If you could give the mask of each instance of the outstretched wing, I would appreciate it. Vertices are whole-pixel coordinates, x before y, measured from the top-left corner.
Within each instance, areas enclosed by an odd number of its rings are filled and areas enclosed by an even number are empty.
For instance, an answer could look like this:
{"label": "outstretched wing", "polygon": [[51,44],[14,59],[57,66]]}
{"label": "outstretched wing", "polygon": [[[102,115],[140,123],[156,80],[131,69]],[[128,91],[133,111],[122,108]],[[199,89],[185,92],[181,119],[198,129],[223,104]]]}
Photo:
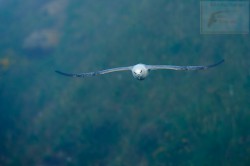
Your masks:
{"label": "outstretched wing", "polygon": [[147,65],[147,68],[150,70],[167,69],[172,70],[205,70],[209,68],[217,66],[224,62],[224,59],[214,64],[206,66],[181,66],[165,65]]}
{"label": "outstretched wing", "polygon": [[132,68],[132,66],[128,66],[130,67],[121,67],[110,69],[104,70],[93,72],[81,73],[77,74],[76,72],[76,74],[72,73],[67,73],[56,70],[55,72],[62,75],[72,77],[89,77],[98,75],[105,74],[113,72],[124,71],[133,69]]}

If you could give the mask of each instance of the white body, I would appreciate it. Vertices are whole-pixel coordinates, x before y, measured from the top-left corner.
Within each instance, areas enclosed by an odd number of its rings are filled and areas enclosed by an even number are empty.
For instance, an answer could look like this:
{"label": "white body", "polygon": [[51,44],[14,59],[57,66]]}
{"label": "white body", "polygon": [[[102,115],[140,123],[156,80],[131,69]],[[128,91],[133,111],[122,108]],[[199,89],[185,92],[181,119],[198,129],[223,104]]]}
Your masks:
{"label": "white body", "polygon": [[144,80],[148,75],[149,71],[146,66],[147,65],[142,64],[138,64],[134,66],[133,65],[132,72],[132,73],[134,77],[135,78],[139,80]]}

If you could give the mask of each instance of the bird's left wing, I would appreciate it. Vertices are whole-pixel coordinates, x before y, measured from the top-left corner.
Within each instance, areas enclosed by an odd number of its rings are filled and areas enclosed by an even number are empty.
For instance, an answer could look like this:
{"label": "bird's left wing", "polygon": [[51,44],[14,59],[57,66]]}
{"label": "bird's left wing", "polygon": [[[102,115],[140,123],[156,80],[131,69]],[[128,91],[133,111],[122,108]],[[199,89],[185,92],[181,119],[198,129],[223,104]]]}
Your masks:
{"label": "bird's left wing", "polygon": [[57,73],[65,76],[74,77],[89,77],[98,75],[105,74],[113,72],[124,71],[133,69],[132,68],[132,66],[128,66],[130,67],[121,67],[109,69],[98,71],[94,72],[78,73],[79,74],[75,73],[77,74],[71,73],[67,73],[56,70],[55,72],[57,72]]}
{"label": "bird's left wing", "polygon": [[147,65],[146,67],[150,70],[168,69],[171,70],[205,70],[209,68],[217,66],[224,62],[224,59],[214,64],[206,66],[182,66],[166,65]]}

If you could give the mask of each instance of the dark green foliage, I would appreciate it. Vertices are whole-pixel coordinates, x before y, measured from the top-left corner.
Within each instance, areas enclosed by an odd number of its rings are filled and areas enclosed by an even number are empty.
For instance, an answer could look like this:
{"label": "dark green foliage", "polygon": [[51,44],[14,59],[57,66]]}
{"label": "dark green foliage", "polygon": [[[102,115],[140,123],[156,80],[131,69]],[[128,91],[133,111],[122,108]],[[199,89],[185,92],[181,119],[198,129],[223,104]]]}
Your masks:
{"label": "dark green foliage", "polygon": [[[66,0],[42,1],[27,0],[23,1],[10,0],[5,2],[0,2],[0,137],[0,165],[10,165],[65,166],[69,165],[104,166],[152,166],[174,166],[178,165],[189,166],[208,166],[212,165],[229,166],[250,166],[250,139],[249,128],[250,124],[249,101],[250,79],[249,68],[250,64],[249,57],[250,44],[249,35],[200,35],[200,13],[199,1],[154,1],[146,0],[140,1],[118,0],[80,0],[70,1]],[[120,72],[91,78],[81,79],[64,77],[55,73],[55,69],[71,72],[83,72],[115,67],[133,65],[137,63],[154,64],[195,65],[209,65],[223,58],[227,61],[223,64],[210,70],[197,72],[157,71],[151,72],[147,79],[141,82],[135,80],[130,72]],[[55,32],[55,39],[51,38],[53,45],[48,50],[30,49],[25,48],[23,44],[26,38],[33,32],[38,32],[44,29]],[[46,7],[51,4],[52,12]],[[50,42],[50,38],[44,41]]]}

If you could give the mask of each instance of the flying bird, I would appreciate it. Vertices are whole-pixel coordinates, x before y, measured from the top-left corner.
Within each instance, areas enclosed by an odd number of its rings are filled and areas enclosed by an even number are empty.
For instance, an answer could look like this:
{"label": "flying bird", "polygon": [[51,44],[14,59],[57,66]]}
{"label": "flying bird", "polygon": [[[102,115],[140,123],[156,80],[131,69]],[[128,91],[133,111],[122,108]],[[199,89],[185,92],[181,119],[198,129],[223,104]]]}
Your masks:
{"label": "flying bird", "polygon": [[153,65],[137,64],[133,66],[123,67],[121,67],[109,69],[93,72],[80,73],[76,74],[71,73],[67,73],[56,70],[57,73],[65,76],[74,77],[90,77],[99,75],[106,74],[113,72],[124,71],[132,71],[133,76],[138,80],[144,80],[148,75],[150,71],[155,70],[167,69],[168,70],[205,70],[219,65],[224,62],[224,59],[214,64],[206,66],[184,66],[166,65]]}

